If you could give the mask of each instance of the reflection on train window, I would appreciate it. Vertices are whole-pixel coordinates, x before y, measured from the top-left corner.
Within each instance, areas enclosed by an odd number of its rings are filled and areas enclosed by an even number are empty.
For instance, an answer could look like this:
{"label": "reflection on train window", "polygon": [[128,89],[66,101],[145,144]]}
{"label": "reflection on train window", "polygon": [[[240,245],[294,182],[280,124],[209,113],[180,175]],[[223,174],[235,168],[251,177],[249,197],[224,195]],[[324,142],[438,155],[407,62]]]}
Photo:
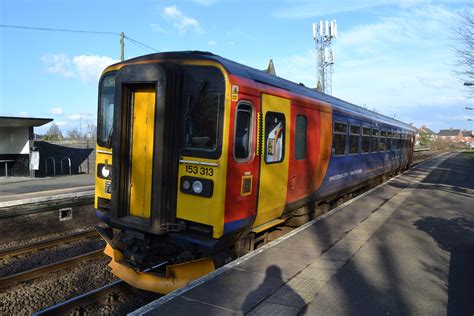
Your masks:
{"label": "reflection on train window", "polygon": [[366,153],[370,152],[370,128],[368,128],[364,127],[362,130],[362,142],[361,147],[362,153]]}
{"label": "reflection on train window", "polygon": [[253,110],[251,105],[247,103],[240,103],[237,107],[236,113],[235,126],[234,153],[234,158],[238,161],[248,161],[251,156],[251,144],[253,137],[252,120],[253,122]]}
{"label": "reflection on train window", "polygon": [[285,117],[283,113],[271,112],[267,112],[265,118],[265,163],[276,163],[280,162],[284,160],[285,138]]}
{"label": "reflection on train window", "polygon": [[182,96],[181,100],[182,104],[183,127],[182,152],[182,156],[188,156],[217,159],[221,154],[221,150],[223,127],[223,117],[225,82],[223,75],[217,68],[204,66],[183,66],[182,79],[183,77]]}
{"label": "reflection on train window", "polygon": [[115,79],[115,73],[106,76],[102,80],[100,90],[99,118],[97,134],[97,141],[100,146],[111,147],[113,121],[114,107]]}
{"label": "reflection on train window", "polygon": [[371,148],[371,152],[377,152],[378,150],[378,129],[376,128],[372,128]]}
{"label": "reflection on train window", "polygon": [[349,154],[355,154],[359,153],[360,133],[361,129],[360,126],[355,125],[351,125],[350,127],[349,146]]}
{"label": "reflection on train window", "polygon": [[381,130],[380,133],[379,150],[380,151],[385,151],[386,149],[386,138],[387,134],[386,130]]}
{"label": "reflection on train window", "polygon": [[393,135],[392,131],[387,131],[387,142],[386,146],[387,150],[393,150],[394,148],[392,146],[392,139]]}
{"label": "reflection on train window", "polygon": [[295,159],[297,160],[301,160],[305,159],[306,155],[306,151],[307,129],[307,120],[305,116],[301,115],[297,115],[296,117],[295,134]]}
{"label": "reflection on train window", "polygon": [[[185,116],[185,125],[186,129],[185,144],[186,149],[215,150],[217,142],[218,120],[219,93],[201,93],[188,101],[188,111]],[[198,100],[194,100],[194,98],[198,98]]]}
{"label": "reflection on train window", "polygon": [[347,125],[347,124],[339,122],[335,122],[334,124],[333,141],[332,151],[333,155],[337,156],[346,155],[347,151],[346,150]]}

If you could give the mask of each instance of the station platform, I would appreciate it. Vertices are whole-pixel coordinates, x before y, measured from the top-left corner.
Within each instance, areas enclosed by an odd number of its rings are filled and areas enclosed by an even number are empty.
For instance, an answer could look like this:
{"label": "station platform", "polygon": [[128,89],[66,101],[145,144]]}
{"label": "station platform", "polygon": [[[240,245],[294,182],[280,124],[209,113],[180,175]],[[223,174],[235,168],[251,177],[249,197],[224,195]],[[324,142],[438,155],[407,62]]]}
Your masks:
{"label": "station platform", "polygon": [[314,315],[421,314],[474,315],[474,184],[474,153],[450,153],[432,159],[334,209],[321,217],[197,280],[135,311],[130,315],[243,315]]}
{"label": "station platform", "polygon": [[14,242],[23,241],[43,235],[51,234],[92,226],[97,224],[93,205],[94,201],[94,174],[81,174],[75,175],[60,176],[43,178],[20,178],[16,177],[0,178],[0,245]]}
{"label": "station platform", "polygon": [[93,174],[81,174],[74,175],[40,178],[14,177],[0,178],[0,209],[16,207],[27,204],[43,203],[49,201],[93,196],[94,192],[94,183],[95,179]]}

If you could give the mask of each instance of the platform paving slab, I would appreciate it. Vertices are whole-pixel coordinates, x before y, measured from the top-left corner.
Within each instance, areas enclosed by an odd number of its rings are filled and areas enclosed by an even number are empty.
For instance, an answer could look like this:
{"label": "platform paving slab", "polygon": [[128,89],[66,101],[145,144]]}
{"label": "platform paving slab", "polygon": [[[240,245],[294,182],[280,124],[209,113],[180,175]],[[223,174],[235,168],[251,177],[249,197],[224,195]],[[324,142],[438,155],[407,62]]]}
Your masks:
{"label": "platform paving slab", "polygon": [[20,178],[18,179],[13,177],[7,178],[0,178],[0,201],[3,201],[23,198],[25,194],[45,195],[41,193],[44,192],[88,187],[89,191],[93,187],[95,179],[94,174],[80,174],[78,175],[74,175],[40,178]]}
{"label": "platform paving slab", "polygon": [[[446,315],[446,310],[469,311],[469,301],[464,293],[472,293],[472,285],[458,277],[457,281],[451,282],[451,276],[461,275],[456,269],[450,274],[449,252],[440,248],[431,235],[443,236],[447,239],[470,240],[474,232],[472,202],[473,179],[464,175],[474,160],[465,158],[462,154],[449,154],[432,160],[341,206],[319,219],[304,226],[248,255],[173,293],[136,311],[132,315],[155,315],[163,311],[172,312],[178,298],[182,314],[188,314],[197,302],[219,308],[216,312],[258,315],[318,314],[341,315],[441,313]],[[458,267],[470,267],[474,253],[470,250],[474,242],[468,242],[464,252],[456,257]],[[453,187],[450,192],[433,192],[432,185],[428,190],[422,184],[440,182]],[[448,297],[461,305],[458,309],[449,306]],[[433,231],[432,225],[440,219],[449,221],[439,223],[437,231]],[[457,297],[447,294],[452,286],[456,289]],[[465,179],[463,183],[452,181],[452,177]],[[464,193],[463,200],[454,196],[459,192]],[[315,250],[309,250],[309,245],[315,245]],[[452,229],[461,231],[453,235]],[[468,278],[474,273],[465,272]]]}

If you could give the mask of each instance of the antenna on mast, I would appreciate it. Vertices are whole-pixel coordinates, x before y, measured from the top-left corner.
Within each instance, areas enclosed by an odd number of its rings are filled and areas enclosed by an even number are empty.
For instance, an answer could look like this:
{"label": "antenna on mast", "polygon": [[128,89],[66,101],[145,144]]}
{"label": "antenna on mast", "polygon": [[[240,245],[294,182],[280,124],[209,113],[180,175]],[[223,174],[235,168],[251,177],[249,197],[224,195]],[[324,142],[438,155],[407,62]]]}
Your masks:
{"label": "antenna on mast", "polygon": [[317,51],[317,63],[318,77],[317,84],[318,90],[328,94],[332,94],[332,79],[334,60],[334,51],[332,47],[332,40],[337,37],[337,25],[336,20],[328,21],[324,21],[320,20],[319,25],[313,22],[313,38],[315,42],[315,47]]}

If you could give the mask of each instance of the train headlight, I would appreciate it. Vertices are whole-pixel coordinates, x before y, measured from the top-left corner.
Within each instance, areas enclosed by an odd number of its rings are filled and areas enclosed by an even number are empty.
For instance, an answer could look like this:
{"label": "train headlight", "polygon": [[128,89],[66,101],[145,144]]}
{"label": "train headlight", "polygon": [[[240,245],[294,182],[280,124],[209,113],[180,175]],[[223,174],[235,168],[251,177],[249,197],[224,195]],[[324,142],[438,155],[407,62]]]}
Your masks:
{"label": "train headlight", "polygon": [[108,168],[104,165],[101,169],[101,173],[104,178],[109,178],[110,174],[110,169]]}
{"label": "train headlight", "polygon": [[199,178],[195,177],[187,176],[182,176],[180,180],[180,184],[179,188],[182,193],[203,197],[208,197],[206,198],[212,197],[214,184],[212,179]]}
{"label": "train headlight", "polygon": [[182,188],[185,190],[189,190],[191,186],[190,182],[188,180],[184,180],[182,183]]}
{"label": "train headlight", "polygon": [[197,194],[200,194],[201,193],[203,189],[203,185],[201,181],[194,181],[192,185],[193,192]]}
{"label": "train headlight", "polygon": [[97,177],[102,179],[111,180],[112,174],[112,165],[108,164],[103,164],[101,163],[97,165],[96,169],[96,173]]}

